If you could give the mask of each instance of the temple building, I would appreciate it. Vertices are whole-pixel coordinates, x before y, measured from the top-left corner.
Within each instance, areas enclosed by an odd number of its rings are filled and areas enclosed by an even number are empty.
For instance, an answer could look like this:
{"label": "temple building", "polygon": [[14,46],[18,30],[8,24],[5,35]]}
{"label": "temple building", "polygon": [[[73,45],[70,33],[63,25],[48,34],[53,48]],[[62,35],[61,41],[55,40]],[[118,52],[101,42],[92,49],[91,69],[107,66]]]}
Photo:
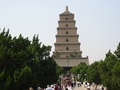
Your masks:
{"label": "temple building", "polygon": [[58,65],[64,68],[69,70],[71,68],[74,66],[76,66],[81,62],[86,62],[84,63],[89,64],[89,61],[88,56],[84,57],[82,57],[82,51],[80,49],[80,44],[81,44],[78,39],[79,39],[79,35],[77,33],[77,27],[75,26],[76,22],[74,19],[74,14],[70,12],[69,13],[68,6],[66,6],[66,10],[62,13],[59,16],[60,20],[58,22],[57,33],[56,38],[56,42],[54,43],[55,47],[55,52],[54,50],[53,55],[54,59]]}

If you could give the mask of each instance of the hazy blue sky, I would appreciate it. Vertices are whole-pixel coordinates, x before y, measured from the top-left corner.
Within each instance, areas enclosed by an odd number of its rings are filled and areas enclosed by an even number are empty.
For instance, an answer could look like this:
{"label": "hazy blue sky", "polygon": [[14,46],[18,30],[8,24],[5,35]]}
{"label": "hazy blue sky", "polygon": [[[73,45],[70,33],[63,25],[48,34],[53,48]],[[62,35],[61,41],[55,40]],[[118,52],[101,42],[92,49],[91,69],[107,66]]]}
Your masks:
{"label": "hazy blue sky", "polygon": [[63,13],[67,4],[70,12],[75,14],[76,26],[78,28],[77,32],[79,35],[79,42],[81,43],[81,47],[80,48],[83,52],[83,56],[88,56],[91,64],[92,63],[105,58],[105,54],[109,51],[109,49],[113,52],[116,50],[117,46],[120,41],[120,0],[0,0],[0,26],[1,30],[5,27],[7,30],[9,27],[11,35],[13,36],[17,36],[21,34],[25,37],[29,37],[30,41],[34,35],[34,34],[38,34],[39,36],[40,42],[44,43],[43,44],[52,46],[52,51],[54,51],[54,44],[56,40],[55,36],[57,33],[58,22],[59,18],[59,14]]}

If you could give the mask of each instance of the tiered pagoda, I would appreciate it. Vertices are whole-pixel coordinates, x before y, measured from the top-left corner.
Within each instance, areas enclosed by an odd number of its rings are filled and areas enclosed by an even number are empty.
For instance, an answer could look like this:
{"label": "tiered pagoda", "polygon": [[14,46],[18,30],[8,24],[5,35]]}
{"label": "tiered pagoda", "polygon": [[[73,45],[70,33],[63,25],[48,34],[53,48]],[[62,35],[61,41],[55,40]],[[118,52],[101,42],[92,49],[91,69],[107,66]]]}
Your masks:
{"label": "tiered pagoda", "polygon": [[82,57],[82,51],[80,49],[80,45],[81,43],[77,40],[79,39],[79,35],[77,33],[77,27],[75,25],[76,21],[74,19],[74,14],[70,12],[69,13],[68,6],[66,6],[66,10],[62,13],[59,16],[60,20],[58,22],[57,33],[56,38],[56,42],[54,43],[55,47],[55,52],[54,50],[53,55],[54,59],[58,65],[64,68],[69,70],[71,68],[74,66],[76,66],[81,62],[86,62],[84,63],[89,64],[88,56],[84,57]]}

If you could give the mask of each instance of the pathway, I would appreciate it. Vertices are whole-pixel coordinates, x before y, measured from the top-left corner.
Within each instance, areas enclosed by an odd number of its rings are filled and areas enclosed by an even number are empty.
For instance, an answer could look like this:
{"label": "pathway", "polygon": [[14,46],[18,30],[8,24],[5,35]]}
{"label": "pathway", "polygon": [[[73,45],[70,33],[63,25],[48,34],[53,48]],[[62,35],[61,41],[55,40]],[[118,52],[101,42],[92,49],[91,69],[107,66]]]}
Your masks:
{"label": "pathway", "polygon": [[[76,87],[72,90],[88,90],[82,86],[80,87]],[[90,86],[90,90],[93,90],[93,88],[94,87]]]}
{"label": "pathway", "polygon": [[[72,90],[88,90],[84,88],[83,85],[80,87],[76,87]],[[90,86],[90,90],[96,90],[92,88],[94,87],[92,86]],[[104,86],[104,90],[107,90],[106,86],[105,88]],[[98,85],[97,90],[99,90],[99,86]]]}

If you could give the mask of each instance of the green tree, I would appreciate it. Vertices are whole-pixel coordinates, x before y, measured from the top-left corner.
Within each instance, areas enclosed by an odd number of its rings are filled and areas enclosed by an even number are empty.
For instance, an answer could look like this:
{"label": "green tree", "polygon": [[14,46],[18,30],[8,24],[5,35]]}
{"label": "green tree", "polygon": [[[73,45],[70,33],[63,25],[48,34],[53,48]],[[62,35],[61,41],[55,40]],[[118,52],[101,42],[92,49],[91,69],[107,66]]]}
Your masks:
{"label": "green tree", "polygon": [[69,57],[72,58],[77,58],[81,57],[81,54],[76,52],[75,50],[74,52],[69,54]]}
{"label": "green tree", "polygon": [[120,60],[120,41],[117,47],[117,50],[115,50],[116,57],[117,56]]}
{"label": "green tree", "polygon": [[80,77],[79,79],[82,83],[85,79],[86,81],[86,71],[88,67],[86,63],[82,62],[81,62],[77,65],[79,66],[75,66],[70,70],[72,74],[73,73],[74,74],[76,79],[78,79],[77,77],[78,73]]}
{"label": "green tree", "polygon": [[98,67],[99,63],[100,62],[96,61],[88,67],[87,72],[87,79],[89,82],[93,82],[97,85],[101,83],[101,80],[99,71]]}
{"label": "green tree", "polygon": [[58,76],[62,74],[63,74],[64,70],[63,68],[57,65],[56,70],[56,71],[58,75]]}
{"label": "green tree", "polygon": [[17,90],[18,90],[18,88],[22,89],[23,90],[27,90],[29,86],[29,85],[33,84],[29,81],[32,81],[32,77],[31,79],[32,75],[32,69],[31,71],[30,67],[26,66],[26,67],[19,69],[15,70],[14,73],[14,78],[13,76],[14,80],[14,85],[15,85],[14,89]]}
{"label": "green tree", "polygon": [[115,55],[110,52],[112,51],[109,51],[106,55],[105,60],[104,58],[104,62],[102,62],[99,64],[99,68],[100,76],[101,76],[103,85],[105,86],[110,90],[114,90],[115,88],[114,84],[112,83],[114,83],[113,76],[114,78],[112,71],[112,70],[114,66],[118,60],[118,59]]}
{"label": "green tree", "polygon": [[35,87],[39,86],[44,87],[46,87],[47,84],[55,83],[57,81],[58,77],[58,75],[56,71],[57,64],[56,63],[53,59],[54,58],[50,57],[51,46],[46,46],[41,44],[43,43],[39,42],[38,36],[34,36],[31,42],[28,38],[29,37],[25,38],[20,34],[17,39],[17,37],[13,37],[9,34],[9,30],[8,29],[6,33],[4,28],[4,30],[0,33],[0,88],[3,90],[12,90],[14,87],[14,90],[25,90],[29,88],[30,86]]}
{"label": "green tree", "polygon": [[55,58],[60,58],[60,53],[56,51],[56,52],[53,53],[52,57]]}
{"label": "green tree", "polygon": [[88,66],[86,63],[82,62],[79,64],[78,65],[80,78],[78,79],[82,82],[86,80],[86,77],[87,73],[86,75]]}
{"label": "green tree", "polygon": [[119,59],[113,67],[112,70],[112,74],[113,78],[112,76],[113,84],[112,82],[113,85],[111,86],[114,86],[114,90],[119,90],[120,86],[120,61]]}

